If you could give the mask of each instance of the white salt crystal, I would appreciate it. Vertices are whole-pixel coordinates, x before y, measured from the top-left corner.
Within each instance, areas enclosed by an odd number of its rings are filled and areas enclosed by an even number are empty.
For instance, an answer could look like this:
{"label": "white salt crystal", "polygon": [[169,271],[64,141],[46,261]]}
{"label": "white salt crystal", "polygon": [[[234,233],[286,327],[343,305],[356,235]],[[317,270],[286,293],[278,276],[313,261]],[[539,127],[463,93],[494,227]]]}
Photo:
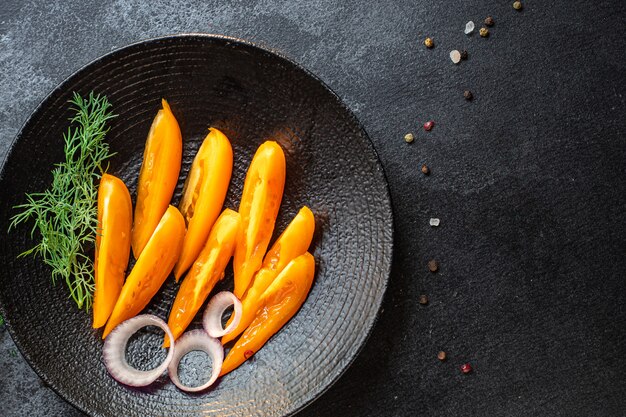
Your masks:
{"label": "white salt crystal", "polygon": [[454,50],[450,52],[450,58],[454,64],[458,64],[461,60],[461,55],[459,51],[458,50]]}
{"label": "white salt crystal", "polygon": [[474,30],[475,29],[475,25],[473,21],[468,21],[466,24],[464,32],[466,35],[470,35]]}

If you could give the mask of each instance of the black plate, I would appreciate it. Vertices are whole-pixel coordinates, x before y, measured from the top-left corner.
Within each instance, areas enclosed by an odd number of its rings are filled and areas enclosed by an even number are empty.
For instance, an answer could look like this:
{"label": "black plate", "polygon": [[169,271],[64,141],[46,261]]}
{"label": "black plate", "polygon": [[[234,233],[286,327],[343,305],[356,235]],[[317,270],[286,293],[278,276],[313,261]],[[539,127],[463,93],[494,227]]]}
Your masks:
{"label": "black plate", "polygon": [[[284,57],[241,41],[217,36],[183,35],[146,41],[118,50],[86,66],[55,89],[38,107],[15,140],[0,175],[0,257],[1,263],[0,300],[12,337],[30,365],[58,393],[80,409],[94,416],[140,416],[250,415],[279,416],[293,414],[324,392],[352,362],[372,329],[387,284],[392,254],[392,216],[386,181],[373,147],[356,118],[319,79]],[[74,90],[84,95],[91,91],[107,95],[119,117],[112,122],[108,140],[116,154],[108,171],[124,179],[134,197],[146,134],[163,97],[167,98],[181,126],[184,142],[183,169],[174,202],[178,201],[184,177],[208,126],[217,126],[231,139],[235,156],[233,177],[225,206],[237,208],[246,169],[257,146],[269,137],[280,142],[287,154],[287,183],[276,229],[279,233],[302,205],[309,205],[317,217],[317,230],[312,249],[318,265],[313,289],[299,313],[250,361],[222,379],[213,389],[196,396],[180,392],[165,376],[146,389],[131,389],[112,380],[102,364],[100,332],[91,329],[90,315],[74,306],[63,283],[52,286],[49,269],[32,257],[17,259],[18,254],[32,245],[26,226],[6,234],[13,205],[24,202],[24,192],[40,191],[50,185],[53,164],[63,159],[62,136],[71,114],[67,102]],[[171,277],[146,310],[166,318],[177,287]],[[227,288],[233,277],[229,274],[225,280]]]}

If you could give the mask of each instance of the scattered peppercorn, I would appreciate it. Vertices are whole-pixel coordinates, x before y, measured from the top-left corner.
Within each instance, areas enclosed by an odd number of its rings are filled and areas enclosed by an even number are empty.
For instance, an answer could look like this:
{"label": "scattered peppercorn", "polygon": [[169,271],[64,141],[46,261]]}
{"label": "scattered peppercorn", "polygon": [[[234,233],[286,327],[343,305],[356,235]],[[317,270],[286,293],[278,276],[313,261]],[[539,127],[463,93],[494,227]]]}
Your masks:
{"label": "scattered peppercorn", "polygon": [[434,126],[434,122],[433,121],[429,121],[425,123],[424,124],[423,126],[426,131],[428,131],[432,130],[433,126]]}
{"label": "scattered peppercorn", "polygon": [[420,295],[418,300],[419,304],[423,305],[427,305],[428,303],[428,297],[425,295]]}
{"label": "scattered peppercorn", "polygon": [[433,48],[434,46],[434,41],[429,37],[427,37],[424,41],[424,45],[428,48]]}
{"label": "scattered peppercorn", "polygon": [[438,271],[438,263],[437,261],[433,259],[428,262],[428,268],[430,272],[434,272],[433,273]]}
{"label": "scattered peppercorn", "polygon": [[485,38],[489,36],[489,31],[488,29],[483,27],[479,31],[480,36]]}
{"label": "scattered peppercorn", "polygon": [[461,56],[459,51],[458,50],[454,50],[450,52],[450,58],[454,64],[458,64],[461,60]]}
{"label": "scattered peppercorn", "polygon": [[468,58],[468,54],[467,50],[462,50],[460,53],[461,60],[467,60]]}
{"label": "scattered peppercorn", "polygon": [[470,101],[473,99],[473,95],[471,91],[469,90],[465,90],[463,95],[464,95],[465,100]]}
{"label": "scattered peppercorn", "polygon": [[440,351],[439,353],[438,351],[437,358],[442,362],[446,360],[447,356],[445,351]]}
{"label": "scattered peppercorn", "polygon": [[494,19],[490,16],[489,16],[484,20],[484,24],[489,27],[493,26],[495,22],[494,23]]}
{"label": "scattered peppercorn", "polygon": [[460,369],[463,374],[468,374],[472,372],[473,370],[473,369],[470,363],[466,363],[462,365],[461,365]]}
{"label": "scattered peppercorn", "polygon": [[404,139],[406,143],[410,143],[414,141],[414,137],[412,133],[407,133],[404,137]]}
{"label": "scattered peppercorn", "polygon": [[421,172],[425,175],[429,175],[430,174],[430,170],[428,166],[425,164],[423,164],[421,168]]}
{"label": "scattered peppercorn", "polygon": [[523,6],[522,5],[521,1],[515,1],[513,4],[513,8],[516,10],[521,10]]}

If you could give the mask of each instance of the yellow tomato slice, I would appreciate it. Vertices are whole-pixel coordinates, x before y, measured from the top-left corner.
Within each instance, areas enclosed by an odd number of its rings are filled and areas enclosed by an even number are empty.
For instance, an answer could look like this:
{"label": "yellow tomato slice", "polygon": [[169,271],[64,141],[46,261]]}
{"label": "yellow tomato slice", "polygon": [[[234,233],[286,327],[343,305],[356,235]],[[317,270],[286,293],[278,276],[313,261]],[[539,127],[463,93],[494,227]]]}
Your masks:
{"label": "yellow tomato slice", "polygon": [[139,178],[132,234],[132,247],[134,255],[137,260],[169,205],[177,183],[181,165],[182,153],[182,137],[178,123],[167,102],[163,99],[161,108],[154,119],[147,138]]}
{"label": "yellow tomato slice", "polygon": [[284,187],[286,171],[285,158],[282,148],[275,142],[267,141],[260,146],[254,156],[246,175],[239,211],[242,219],[242,228],[235,252],[233,264],[234,270],[234,293],[238,298],[242,298],[250,283],[253,276],[260,267],[272,235],[277,214],[281,203]]}
{"label": "yellow tomato slice", "polygon": [[216,128],[210,128],[209,133],[203,142],[195,157],[185,183],[182,199],[179,208],[187,223],[187,232],[185,236],[183,248],[180,258],[174,270],[176,281],[190,267],[206,243],[210,230],[221,211],[231,178],[233,159],[231,144],[226,136]]}
{"label": "yellow tomato slice", "polygon": [[122,288],[129,259],[130,249],[130,238],[132,223],[132,206],[130,194],[125,184],[119,178],[105,173],[101,179],[98,191],[98,231],[96,238],[94,270],[95,284],[93,310],[93,328],[99,328],[104,326],[112,311]]}

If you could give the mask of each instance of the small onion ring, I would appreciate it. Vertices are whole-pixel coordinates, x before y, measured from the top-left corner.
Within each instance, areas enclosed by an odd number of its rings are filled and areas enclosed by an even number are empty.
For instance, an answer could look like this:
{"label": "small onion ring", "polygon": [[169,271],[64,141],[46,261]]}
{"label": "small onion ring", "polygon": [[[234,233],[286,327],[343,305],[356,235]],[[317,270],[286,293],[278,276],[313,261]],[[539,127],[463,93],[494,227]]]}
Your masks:
{"label": "small onion ring", "polygon": [[[209,302],[203,316],[203,327],[210,337],[219,338],[233,331],[239,324],[242,314],[242,305],[240,300],[232,293],[228,291],[223,291],[216,294]],[[223,313],[232,305],[234,306],[234,310],[231,324],[224,329],[221,324]]]}
{"label": "small onion ring", "polygon": [[126,348],[130,337],[142,328],[150,325],[157,326],[163,330],[168,336],[170,340],[174,340],[173,334],[165,322],[154,315],[144,314],[127,320],[118,325],[106,338],[103,347],[103,361],[110,375],[119,382],[129,386],[138,387],[149,385],[161,376],[168,367],[174,355],[174,343],[170,346],[167,356],[161,365],[149,371],[141,371],[129,365],[126,359]]}
{"label": "small onion ring", "polygon": [[[201,391],[209,387],[216,381],[220,374],[224,356],[224,351],[220,342],[216,339],[210,336],[203,329],[199,329],[186,332],[176,341],[176,351],[173,358],[168,367],[169,376],[173,383],[180,389],[186,392],[196,392]],[[210,379],[205,383],[196,387],[188,387],[181,382],[178,376],[178,367],[182,358],[191,351],[203,351],[212,358],[212,373]]]}

